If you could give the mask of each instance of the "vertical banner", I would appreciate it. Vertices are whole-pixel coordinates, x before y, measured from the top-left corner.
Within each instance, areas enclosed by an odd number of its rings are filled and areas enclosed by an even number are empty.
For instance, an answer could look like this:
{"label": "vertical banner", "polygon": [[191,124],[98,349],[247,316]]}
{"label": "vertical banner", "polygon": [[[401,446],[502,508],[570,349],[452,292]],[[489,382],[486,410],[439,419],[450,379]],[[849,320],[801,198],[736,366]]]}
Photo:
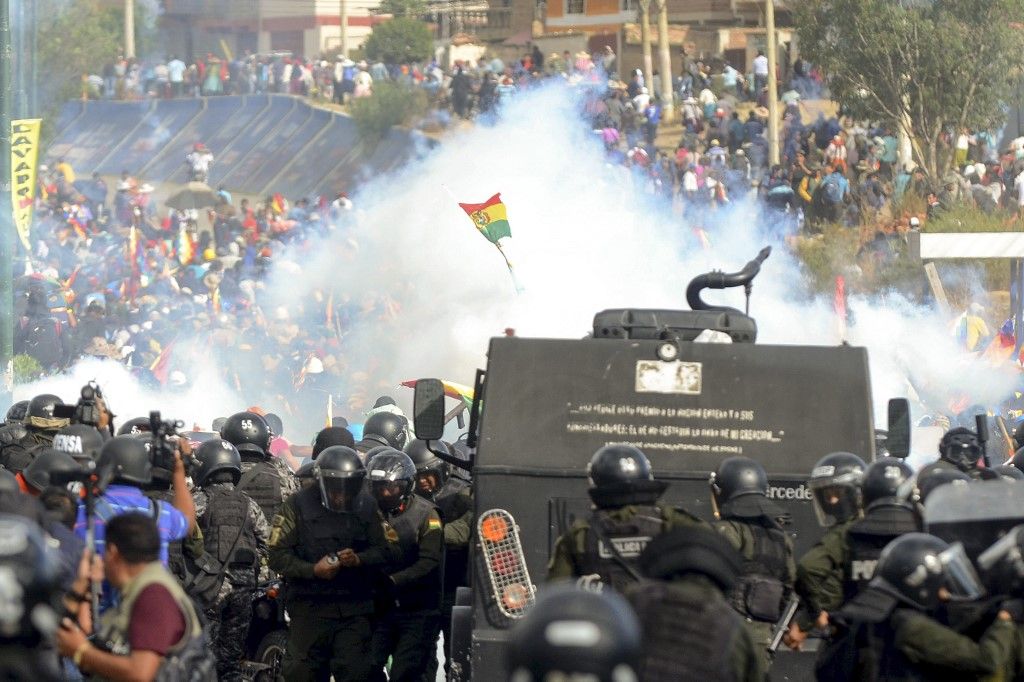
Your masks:
{"label": "vertical banner", "polygon": [[41,119],[12,120],[11,161],[12,201],[15,225],[20,239],[26,250],[31,251],[30,239],[29,235],[32,222],[35,196]]}

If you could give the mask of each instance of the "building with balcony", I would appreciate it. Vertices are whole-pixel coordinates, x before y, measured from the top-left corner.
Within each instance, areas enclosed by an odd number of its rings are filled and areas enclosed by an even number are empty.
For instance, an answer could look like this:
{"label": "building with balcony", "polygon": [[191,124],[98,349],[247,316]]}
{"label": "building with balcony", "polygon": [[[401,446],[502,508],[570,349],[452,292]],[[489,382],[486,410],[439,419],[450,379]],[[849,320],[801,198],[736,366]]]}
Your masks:
{"label": "building with balcony", "polygon": [[186,55],[199,55],[211,52],[221,55],[225,53],[225,48],[233,54],[240,54],[246,50],[256,53],[283,52],[312,57],[340,46],[342,1],[347,12],[347,33],[349,48],[353,49],[362,43],[372,30],[373,25],[385,19],[375,13],[381,0],[163,0],[164,10],[160,20],[167,35],[169,52],[179,50]]}

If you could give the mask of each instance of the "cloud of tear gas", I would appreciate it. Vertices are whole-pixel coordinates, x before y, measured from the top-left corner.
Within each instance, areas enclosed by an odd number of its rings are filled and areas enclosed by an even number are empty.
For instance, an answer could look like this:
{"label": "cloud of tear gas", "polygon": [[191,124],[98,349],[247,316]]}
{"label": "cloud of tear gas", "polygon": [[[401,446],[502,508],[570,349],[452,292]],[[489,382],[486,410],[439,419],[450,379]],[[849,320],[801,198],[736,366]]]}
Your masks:
{"label": "cloud of tear gas", "polygon": [[[319,288],[335,287],[360,308],[385,308],[381,323],[343,330],[351,369],[370,372],[382,388],[412,377],[436,375],[470,384],[475,368],[484,366],[488,338],[511,326],[522,336],[581,337],[589,331],[594,312],[611,307],[684,308],[688,279],[709,269],[738,270],[765,243],[752,202],[740,202],[716,215],[710,250],[700,247],[688,222],[664,200],[655,198],[623,168],[607,166],[599,140],[581,124],[573,96],[556,86],[528,93],[511,103],[499,124],[451,135],[434,154],[361,188],[351,234],[304,252],[278,255],[295,264],[282,266],[268,284],[271,302],[282,306]],[[972,402],[995,403],[1010,391],[1013,377],[964,365],[946,320],[899,297],[849,302],[856,319],[845,339],[870,350],[876,416],[883,427],[886,399],[909,394],[907,376],[929,398],[967,392]],[[760,343],[832,345],[841,341],[831,300],[808,300],[800,293],[801,271],[786,249],[777,247],[755,282],[752,311],[760,326]],[[480,203],[499,190],[507,206],[513,237],[507,250],[524,291],[517,295],[501,254],[477,233],[456,202]],[[743,295],[735,290],[708,297],[741,308]]]}
{"label": "cloud of tear gas", "polygon": [[191,430],[197,425],[203,430],[209,430],[213,419],[245,409],[246,405],[220,378],[208,359],[193,355],[195,365],[188,386],[180,390],[170,387],[151,389],[142,386],[124,365],[110,360],[86,359],[78,362],[68,373],[47,378],[37,382],[16,386],[14,400],[28,399],[40,393],[51,393],[59,396],[66,403],[73,404],[79,399],[81,387],[90,380],[95,380],[100,387],[111,411],[116,415],[115,426],[134,417],[148,417],[150,410],[161,410],[163,420],[174,419],[184,421],[184,429]]}

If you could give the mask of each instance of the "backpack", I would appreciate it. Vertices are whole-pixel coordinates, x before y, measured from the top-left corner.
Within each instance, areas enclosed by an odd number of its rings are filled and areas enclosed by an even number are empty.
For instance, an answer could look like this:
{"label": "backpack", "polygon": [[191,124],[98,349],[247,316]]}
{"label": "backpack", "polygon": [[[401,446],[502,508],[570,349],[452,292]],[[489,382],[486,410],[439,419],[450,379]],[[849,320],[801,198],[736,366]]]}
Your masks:
{"label": "backpack", "polygon": [[51,368],[59,363],[63,354],[60,338],[61,334],[60,323],[52,317],[32,317],[23,320],[21,326],[22,351],[35,359],[45,368]]}
{"label": "backpack", "polygon": [[189,639],[180,650],[169,652],[164,658],[157,672],[154,682],[213,682],[217,681],[216,660],[206,630],[205,623],[202,614],[197,611],[196,615],[199,620],[200,626],[198,635]]}
{"label": "backpack", "polygon": [[829,204],[836,205],[842,202],[843,192],[839,182],[833,175],[829,175],[822,184],[823,195]]}

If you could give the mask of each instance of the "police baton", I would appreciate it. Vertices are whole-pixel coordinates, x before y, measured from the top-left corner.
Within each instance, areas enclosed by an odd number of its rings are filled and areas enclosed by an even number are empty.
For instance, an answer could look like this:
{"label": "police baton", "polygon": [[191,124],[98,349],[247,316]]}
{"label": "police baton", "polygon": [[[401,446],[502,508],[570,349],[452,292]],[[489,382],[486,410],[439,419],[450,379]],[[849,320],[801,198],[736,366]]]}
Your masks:
{"label": "police baton", "polygon": [[991,468],[991,464],[987,449],[987,442],[989,439],[988,419],[986,414],[978,414],[975,418],[977,436],[980,447],[982,459],[986,468]]}
{"label": "police baton", "polygon": [[789,599],[782,615],[775,625],[771,642],[767,648],[767,651],[771,657],[774,657],[786,634],[800,604],[800,599],[794,591]]}

